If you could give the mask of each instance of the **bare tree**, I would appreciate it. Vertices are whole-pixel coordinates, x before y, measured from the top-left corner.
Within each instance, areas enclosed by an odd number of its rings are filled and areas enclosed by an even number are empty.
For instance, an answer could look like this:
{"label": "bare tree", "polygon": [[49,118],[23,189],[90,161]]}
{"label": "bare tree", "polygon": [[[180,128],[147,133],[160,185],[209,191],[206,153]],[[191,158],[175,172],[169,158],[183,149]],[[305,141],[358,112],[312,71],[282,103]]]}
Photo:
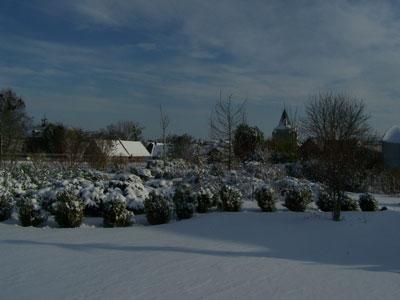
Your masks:
{"label": "bare tree", "polygon": [[162,105],[160,105],[160,125],[162,132],[163,150],[163,158],[165,162],[166,156],[166,150],[167,134],[167,130],[170,124],[170,120],[168,115],[164,112]]}
{"label": "bare tree", "polygon": [[87,133],[81,129],[75,128],[69,128],[66,133],[64,143],[65,151],[66,163],[65,167],[68,169],[72,169],[78,167],[80,163],[82,163],[84,159],[84,155],[90,141]]}
{"label": "bare tree", "polygon": [[220,96],[212,112],[210,120],[210,124],[211,134],[212,138],[220,140],[224,143],[224,147],[226,151],[227,165],[228,170],[232,170],[233,156],[233,147],[234,133],[239,124],[240,124],[246,119],[245,114],[245,106],[246,100],[238,105],[233,102],[233,94],[229,95],[224,101],[222,98],[222,94],[220,91]]}
{"label": "bare tree", "polygon": [[371,132],[368,122],[369,118],[365,111],[365,106],[363,101],[353,97],[343,94],[330,92],[313,96],[306,107],[306,117],[302,124],[304,132],[309,137],[314,138],[320,148],[319,161],[320,171],[322,175],[322,179],[329,188],[332,194],[334,200],[333,219],[337,221],[340,220],[340,213],[341,199],[349,179],[364,165],[360,163],[359,152],[360,154],[362,149],[362,144],[370,140]]}
{"label": "bare tree", "polygon": [[108,125],[105,129],[102,129],[99,133],[100,136],[107,139],[111,139],[130,140],[137,141],[142,139],[142,133],[144,128],[139,123],[132,121],[120,121],[116,123]]}
{"label": "bare tree", "polygon": [[90,141],[84,153],[84,157],[85,161],[89,163],[90,166],[101,170],[105,170],[111,160],[112,154],[115,148],[115,144],[112,140],[96,139],[95,137],[91,137]]}
{"label": "bare tree", "polygon": [[293,128],[298,129],[300,125],[300,120],[298,112],[298,107],[296,107],[293,109],[294,108],[290,106],[286,109],[290,120],[291,124]]}

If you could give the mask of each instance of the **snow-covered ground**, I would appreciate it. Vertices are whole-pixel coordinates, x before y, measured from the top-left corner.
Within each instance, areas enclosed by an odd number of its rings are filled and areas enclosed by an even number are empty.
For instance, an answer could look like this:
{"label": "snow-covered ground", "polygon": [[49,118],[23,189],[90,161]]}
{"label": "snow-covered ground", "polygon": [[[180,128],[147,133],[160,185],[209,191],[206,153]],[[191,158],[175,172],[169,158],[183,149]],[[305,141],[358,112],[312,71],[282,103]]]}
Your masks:
{"label": "snow-covered ground", "polygon": [[74,229],[44,228],[23,228],[11,222],[0,223],[0,299],[7,299],[400,299],[400,197],[378,196],[379,202],[390,210],[379,212],[353,212],[343,213],[344,221],[332,222],[329,213],[316,212],[296,213],[280,210],[275,213],[261,213],[252,202],[247,202],[244,211],[237,213],[216,212],[203,215],[196,215],[193,219],[156,226],[143,226],[143,218],[138,218],[140,224],[125,228],[102,228],[95,226],[101,219],[89,218],[81,228]]}

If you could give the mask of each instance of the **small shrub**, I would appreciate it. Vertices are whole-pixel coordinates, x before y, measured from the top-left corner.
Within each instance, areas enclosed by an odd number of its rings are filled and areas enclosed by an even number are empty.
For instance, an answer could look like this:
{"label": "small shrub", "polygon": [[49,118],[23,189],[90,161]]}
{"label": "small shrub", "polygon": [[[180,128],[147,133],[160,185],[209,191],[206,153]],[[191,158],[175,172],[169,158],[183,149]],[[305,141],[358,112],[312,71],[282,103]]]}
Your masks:
{"label": "small shrub", "polygon": [[10,218],[11,217],[12,209],[11,199],[9,196],[5,195],[1,195],[0,198],[0,222],[4,221]]}
{"label": "small shrub", "polygon": [[334,203],[334,200],[331,194],[328,192],[324,190],[321,190],[318,196],[318,199],[316,203],[318,207],[321,211],[328,212],[332,212]]}
{"label": "small shrub", "polygon": [[262,211],[267,212],[272,212],[276,211],[276,203],[277,197],[275,192],[272,188],[264,186],[256,190],[254,194],[259,207]]}
{"label": "small shrub", "polygon": [[164,195],[156,193],[157,192],[153,191],[149,195],[149,197],[144,201],[144,205],[146,217],[149,224],[154,225],[162,224],[167,223],[171,220],[173,209],[172,211],[172,206],[170,201]]}
{"label": "small shrub", "polygon": [[362,211],[378,211],[379,209],[379,205],[377,201],[374,196],[368,193],[360,195],[359,200],[359,205]]}
{"label": "small shrub", "polygon": [[222,209],[225,211],[235,212],[240,211],[243,201],[241,192],[237,189],[231,186],[225,185],[221,188],[221,189],[219,193],[220,204]]}
{"label": "small shrub", "polygon": [[34,198],[24,197],[19,200],[18,206],[19,220],[22,226],[26,227],[31,226],[37,227],[43,224],[47,219],[47,215],[46,215],[38,204],[36,199]]}
{"label": "small shrub", "polygon": [[81,201],[75,196],[71,193],[65,191],[57,195],[56,201],[53,205],[55,216],[55,220],[61,228],[70,228],[79,227],[82,222],[84,214],[84,205],[82,201]]}
{"label": "small shrub", "polygon": [[106,199],[104,203],[103,222],[104,227],[125,227],[129,226],[133,223],[131,220],[133,213],[126,209],[126,203],[125,199],[121,194],[117,193],[110,193]]}
{"label": "small shrub", "polygon": [[187,219],[192,217],[194,213],[196,206],[196,197],[192,192],[190,186],[186,185],[182,185],[177,188],[175,193],[173,197],[173,201],[175,205],[175,209],[176,213],[178,219]]}
{"label": "small shrub", "polygon": [[197,194],[197,212],[200,213],[207,213],[209,210],[213,205],[214,200],[213,199],[213,195],[209,189],[205,189],[201,188],[199,192]]}
{"label": "small shrub", "polygon": [[341,197],[341,210],[344,211],[357,211],[358,209],[358,205],[357,201],[353,199],[349,196],[345,194],[342,194]]}
{"label": "small shrub", "polygon": [[299,212],[304,212],[306,209],[307,205],[311,203],[311,198],[312,194],[309,188],[300,186],[295,187],[291,188],[285,192],[285,205],[289,210]]}

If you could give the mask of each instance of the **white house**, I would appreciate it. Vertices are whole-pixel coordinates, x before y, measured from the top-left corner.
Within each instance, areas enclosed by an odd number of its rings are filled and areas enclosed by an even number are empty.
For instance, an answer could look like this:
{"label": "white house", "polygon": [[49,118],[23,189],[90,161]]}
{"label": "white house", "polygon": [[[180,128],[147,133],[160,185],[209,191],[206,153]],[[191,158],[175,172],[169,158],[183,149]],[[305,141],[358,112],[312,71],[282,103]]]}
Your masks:
{"label": "white house", "polygon": [[148,152],[149,152],[151,157],[156,158],[162,158],[164,154],[164,149],[165,147],[165,152],[168,152],[168,144],[167,146],[166,144],[164,148],[164,143],[155,142],[151,142],[147,147]]}
{"label": "white house", "polygon": [[92,140],[85,151],[85,155],[89,156],[93,155],[99,151],[107,153],[110,157],[114,158],[135,159],[143,160],[151,157],[150,154],[144,146],[140,141],[111,140]]}

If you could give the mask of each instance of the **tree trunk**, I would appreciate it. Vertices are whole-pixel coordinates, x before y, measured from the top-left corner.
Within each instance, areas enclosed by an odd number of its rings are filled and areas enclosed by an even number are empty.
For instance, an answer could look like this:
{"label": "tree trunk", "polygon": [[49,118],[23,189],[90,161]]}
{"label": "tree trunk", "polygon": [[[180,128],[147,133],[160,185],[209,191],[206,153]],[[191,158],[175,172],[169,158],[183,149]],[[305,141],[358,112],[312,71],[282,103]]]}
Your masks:
{"label": "tree trunk", "polygon": [[341,200],[340,193],[335,191],[334,196],[335,199],[333,207],[332,216],[333,221],[340,221],[341,219]]}

